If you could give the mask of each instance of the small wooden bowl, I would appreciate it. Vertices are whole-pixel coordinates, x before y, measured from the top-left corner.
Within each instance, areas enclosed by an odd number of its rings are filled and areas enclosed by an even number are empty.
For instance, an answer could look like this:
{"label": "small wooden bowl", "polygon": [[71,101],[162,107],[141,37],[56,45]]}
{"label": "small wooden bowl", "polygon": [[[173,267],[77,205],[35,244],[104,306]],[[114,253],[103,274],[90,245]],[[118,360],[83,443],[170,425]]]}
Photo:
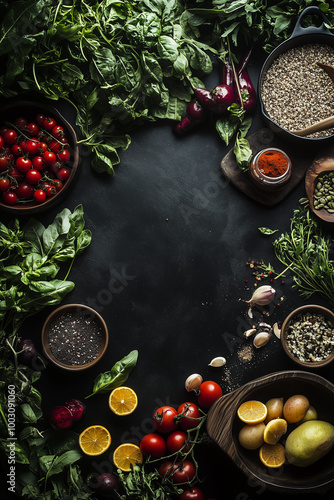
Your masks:
{"label": "small wooden bowl", "polygon": [[241,428],[245,425],[237,415],[237,409],[244,402],[250,400],[258,400],[264,403],[274,397],[283,397],[285,401],[290,396],[297,394],[304,394],[318,411],[318,418],[334,425],[334,385],[322,377],[312,373],[297,371],[283,371],[270,374],[252,381],[216,401],[209,411],[207,419],[207,430],[209,435],[216,443],[230,458],[241,471],[248,476],[253,483],[279,493],[314,493],[323,492],[333,486],[334,480],[333,472],[334,468],[334,449],[310,467],[303,468],[286,463],[278,469],[268,468],[261,463],[259,456],[259,450],[248,450],[241,447],[237,438]]}
{"label": "small wooden bowl", "polygon": [[[97,363],[103,357],[108,345],[109,337],[107,325],[101,315],[91,308],[81,304],[68,304],[59,307],[50,314],[45,321],[42,330],[42,346],[46,357],[57,367],[69,371],[79,371],[88,369]],[[77,365],[66,364],[59,360],[57,358],[53,353],[50,346],[50,342],[49,338],[50,328],[53,322],[66,313],[72,313],[82,312],[88,320],[95,321],[102,330],[103,337],[103,341],[98,354],[92,361],[83,364]]]}
{"label": "small wooden bowl", "polygon": [[302,361],[295,356],[291,351],[287,345],[286,339],[290,322],[300,314],[302,313],[311,312],[322,314],[323,316],[334,324],[334,313],[328,309],[324,307],[316,305],[306,305],[298,308],[294,310],[287,316],[282,325],[280,338],[282,346],[285,352],[289,358],[302,368],[312,369],[316,369],[321,368],[333,362],[334,358],[334,348],[331,352],[327,357],[320,361],[308,362]]}
{"label": "small wooden bowl", "polygon": [[327,222],[334,222],[334,213],[329,213],[325,208],[315,210],[314,205],[314,193],[319,177],[323,175],[327,172],[334,171],[334,158],[323,158],[313,162],[311,166],[308,169],[305,175],[305,188],[306,192],[309,202],[310,208],[314,214],[323,220]]}
{"label": "small wooden bowl", "polygon": [[0,127],[7,122],[13,122],[16,118],[21,116],[33,122],[37,113],[41,113],[50,117],[55,118],[57,124],[63,127],[69,143],[69,150],[71,154],[70,160],[65,165],[71,170],[71,174],[60,191],[51,197],[47,197],[44,202],[38,203],[33,200],[25,203],[18,203],[15,205],[4,204],[0,198],[0,208],[8,212],[21,215],[36,213],[41,212],[52,207],[58,203],[69,191],[77,174],[79,163],[79,148],[77,142],[76,132],[66,119],[59,113],[57,109],[44,103],[40,103],[31,101],[16,100],[3,106],[0,111]]}

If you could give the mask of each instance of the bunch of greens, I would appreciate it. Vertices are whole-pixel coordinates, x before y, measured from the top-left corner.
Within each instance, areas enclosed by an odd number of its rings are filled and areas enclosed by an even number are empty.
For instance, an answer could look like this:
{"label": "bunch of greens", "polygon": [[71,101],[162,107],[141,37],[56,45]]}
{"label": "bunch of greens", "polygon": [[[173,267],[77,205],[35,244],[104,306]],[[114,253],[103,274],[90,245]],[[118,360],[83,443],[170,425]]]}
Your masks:
{"label": "bunch of greens", "polygon": [[[34,365],[30,366],[20,364],[18,356],[18,340],[19,330],[26,318],[37,313],[47,306],[57,305],[74,288],[74,283],[66,279],[76,257],[91,243],[91,232],[84,228],[83,208],[80,204],[72,213],[67,208],[58,214],[50,225],[46,228],[37,220],[31,219],[21,228],[17,218],[7,225],[0,223],[0,386],[0,457],[3,461],[9,452],[9,442],[14,444],[17,484],[18,491],[22,497],[38,499],[65,498],[89,498],[82,493],[80,470],[72,465],[81,456],[74,446],[74,432],[69,440],[61,441],[51,430],[42,435],[35,426],[42,417],[41,402],[41,395],[34,385],[40,377],[44,365],[41,357],[36,357]],[[8,395],[9,385],[15,396],[15,431],[9,424],[8,418],[10,402]],[[69,265],[65,278],[61,279],[56,278],[59,272],[66,272],[62,265],[69,260]],[[65,466],[66,472],[64,476],[60,474]]]}
{"label": "bunch of greens", "polygon": [[162,484],[161,477],[157,470],[147,471],[143,465],[135,465],[129,473],[124,473],[118,469],[118,474],[122,482],[125,494],[122,498],[136,500],[166,500],[171,498],[175,498],[176,491],[182,492],[181,488],[176,488],[167,484]]}
{"label": "bunch of greens", "polygon": [[[292,274],[294,286],[298,288],[301,297],[308,299],[314,294],[318,294],[329,302],[330,306],[334,307],[334,261],[333,257],[334,245],[334,240],[330,237],[324,235],[322,230],[312,216],[307,208],[300,206],[295,210],[292,218],[291,218],[290,231],[283,234],[273,242],[274,251],[277,258],[286,268],[277,277],[282,275],[289,270]],[[266,267],[273,272],[273,267],[270,265]]]}

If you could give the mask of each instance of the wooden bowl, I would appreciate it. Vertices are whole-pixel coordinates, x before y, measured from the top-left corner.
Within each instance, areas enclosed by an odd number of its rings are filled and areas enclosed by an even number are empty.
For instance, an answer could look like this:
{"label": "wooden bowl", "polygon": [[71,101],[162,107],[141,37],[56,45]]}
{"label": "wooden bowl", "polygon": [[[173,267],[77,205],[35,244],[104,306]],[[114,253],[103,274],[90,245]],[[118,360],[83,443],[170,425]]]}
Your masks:
{"label": "wooden bowl", "polygon": [[47,104],[30,101],[15,101],[3,106],[0,111],[0,127],[7,122],[13,123],[15,119],[22,116],[33,123],[38,112],[55,119],[58,125],[63,127],[69,143],[69,148],[71,155],[70,159],[65,165],[71,170],[71,174],[60,191],[51,197],[47,197],[44,202],[38,203],[33,200],[22,203],[18,203],[14,205],[9,205],[3,202],[0,196],[0,208],[8,212],[22,215],[40,212],[50,208],[57,204],[69,191],[77,174],[79,163],[79,151],[76,134],[73,128],[64,117],[60,114],[56,108]]}
{"label": "wooden bowl", "polygon": [[311,312],[322,314],[323,316],[334,324],[334,313],[328,309],[324,307],[316,305],[306,305],[298,308],[294,310],[287,316],[282,325],[280,338],[282,346],[285,352],[290,359],[300,367],[310,369],[316,369],[321,368],[333,362],[334,358],[334,348],[331,352],[327,357],[320,361],[302,361],[295,356],[288,347],[286,339],[290,322],[300,314],[302,313]]}
{"label": "wooden bowl", "polygon": [[[96,364],[102,357],[107,349],[109,337],[107,325],[101,315],[91,308],[81,304],[68,304],[59,307],[50,314],[45,321],[42,330],[42,344],[45,355],[53,364],[59,368],[70,371],[79,371],[87,369]],[[63,317],[64,319],[68,312],[73,318],[79,316],[84,318],[86,324],[94,323],[94,327],[98,326],[101,344],[97,355],[91,361],[80,364],[70,364],[58,359],[55,353],[55,348],[52,348],[50,341],[53,325]],[[69,334],[65,341],[65,342],[70,341],[71,335]],[[96,332],[91,334],[93,338],[97,334]],[[62,330],[69,327],[67,325],[61,328]],[[73,327],[73,330],[78,331],[78,327]],[[89,344],[86,352],[90,351]]]}
{"label": "wooden bowl", "polygon": [[323,220],[327,222],[334,222],[334,213],[330,213],[324,208],[315,210],[314,205],[314,192],[319,178],[327,172],[334,171],[334,158],[323,158],[313,162],[306,172],[305,177],[305,188],[306,192],[309,202],[310,208],[314,214]]}
{"label": "wooden bowl", "polygon": [[334,484],[334,450],[311,466],[305,468],[299,467],[286,463],[278,469],[267,468],[259,459],[259,450],[248,450],[241,447],[238,438],[239,431],[245,425],[237,415],[237,409],[244,402],[250,400],[258,400],[264,403],[274,397],[283,397],[285,401],[290,396],[297,394],[304,394],[317,410],[319,419],[334,424],[334,385],[318,375],[302,371],[282,371],[267,375],[252,381],[216,401],[209,411],[207,419],[207,431],[209,435],[216,443],[230,458],[241,471],[249,477],[252,483],[280,493],[307,493],[324,492]]}

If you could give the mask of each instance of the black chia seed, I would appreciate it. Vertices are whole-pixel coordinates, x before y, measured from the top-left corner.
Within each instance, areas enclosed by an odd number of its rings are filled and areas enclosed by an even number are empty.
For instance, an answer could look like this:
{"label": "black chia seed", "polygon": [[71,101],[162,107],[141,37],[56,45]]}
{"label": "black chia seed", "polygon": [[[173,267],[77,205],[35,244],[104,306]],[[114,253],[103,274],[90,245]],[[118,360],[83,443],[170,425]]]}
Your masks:
{"label": "black chia seed", "polygon": [[49,333],[49,339],[50,349],[53,355],[61,362],[68,365],[79,365],[86,364],[94,360],[99,354],[103,341],[103,332],[101,327],[90,314],[80,311],[75,312],[68,312],[64,313],[57,318],[50,324]]}

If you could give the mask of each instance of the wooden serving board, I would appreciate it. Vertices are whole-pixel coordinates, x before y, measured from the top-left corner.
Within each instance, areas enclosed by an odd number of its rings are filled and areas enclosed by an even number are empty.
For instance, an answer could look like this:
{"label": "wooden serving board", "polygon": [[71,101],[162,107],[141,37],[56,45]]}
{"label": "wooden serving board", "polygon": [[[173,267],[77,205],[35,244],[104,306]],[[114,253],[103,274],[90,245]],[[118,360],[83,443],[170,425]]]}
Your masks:
{"label": "wooden serving board", "polygon": [[304,178],[306,171],[313,161],[313,157],[304,152],[303,156],[295,154],[300,151],[295,145],[287,143],[276,137],[272,130],[265,128],[247,137],[251,148],[254,155],[264,148],[273,147],[281,149],[287,153],[291,160],[292,164],[292,174],[290,180],[284,187],[277,191],[266,191],[262,190],[255,185],[250,177],[249,172],[243,172],[237,164],[232,148],[221,161],[221,170],[226,179],[230,181],[241,191],[256,201],[268,206],[273,206],[281,202],[299,183]]}

